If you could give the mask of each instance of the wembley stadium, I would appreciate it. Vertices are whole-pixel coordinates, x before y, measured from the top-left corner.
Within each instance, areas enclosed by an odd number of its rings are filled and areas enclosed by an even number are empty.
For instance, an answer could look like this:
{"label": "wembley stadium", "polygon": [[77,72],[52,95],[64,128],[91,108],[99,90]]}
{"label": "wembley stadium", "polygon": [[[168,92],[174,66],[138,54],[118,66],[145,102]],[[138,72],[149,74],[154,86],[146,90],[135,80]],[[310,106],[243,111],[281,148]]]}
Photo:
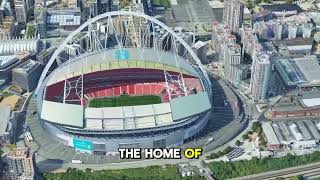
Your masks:
{"label": "wembley stadium", "polygon": [[[52,56],[41,76],[36,92],[38,104],[38,112],[43,129],[52,135],[58,141],[79,151],[94,154],[105,154],[109,152],[117,152],[119,148],[154,148],[177,147],[200,132],[206,124],[211,110],[211,85],[207,75],[203,68],[201,63],[188,44],[169,28],[159,21],[144,14],[128,11],[120,12],[107,13],[91,19],[80,27],[65,40]],[[162,38],[164,43],[156,44]],[[183,47],[183,54],[177,51]],[[130,33],[130,29],[135,29],[134,33]]]}

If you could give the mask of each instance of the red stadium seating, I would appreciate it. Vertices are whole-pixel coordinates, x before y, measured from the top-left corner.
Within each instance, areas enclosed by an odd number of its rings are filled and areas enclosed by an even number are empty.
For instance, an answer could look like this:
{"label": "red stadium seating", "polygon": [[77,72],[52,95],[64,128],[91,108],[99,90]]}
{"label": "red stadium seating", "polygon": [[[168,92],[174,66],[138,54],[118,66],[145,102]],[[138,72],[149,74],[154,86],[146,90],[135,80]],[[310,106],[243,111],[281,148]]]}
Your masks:
{"label": "red stadium seating", "polygon": [[143,93],[144,95],[148,95],[151,94],[150,85],[151,84],[146,83],[148,84],[143,84]]}
{"label": "red stadium seating", "polygon": [[114,86],[114,90],[113,88],[114,92],[114,96],[120,96],[121,95],[120,86]]}
{"label": "red stadium seating", "polygon": [[127,85],[121,85],[121,93],[126,92],[127,92]]}
{"label": "red stadium seating", "polygon": [[106,92],[106,96],[113,96],[113,89],[111,88],[109,88],[105,90]]}
{"label": "red stadium seating", "polygon": [[[111,96],[120,96],[124,91],[130,95],[147,95],[151,94],[156,95],[161,95],[166,103],[169,101],[169,95],[166,91],[166,86],[164,74],[162,70],[148,69],[116,69],[112,70],[95,72],[85,75],[84,82],[84,92],[87,97],[91,98]],[[45,99],[48,100],[55,101],[63,96],[64,81],[51,85],[46,88],[46,94]],[[196,88],[198,92],[203,91],[202,86],[200,80],[196,77],[188,75],[183,75],[186,87],[189,92],[194,88]],[[168,84],[172,89],[171,98],[179,97],[185,95],[183,90],[176,84]],[[73,98],[79,98],[76,93],[73,88],[73,90],[68,97]],[[174,72],[170,72],[170,74],[178,74]],[[83,104],[88,101],[82,100]]]}
{"label": "red stadium seating", "polygon": [[133,84],[129,84],[131,85],[128,85],[128,93],[133,95],[134,93],[135,95],[135,86]]}
{"label": "red stadium seating", "polygon": [[143,95],[143,84],[136,84],[135,86],[136,94],[139,95]]}

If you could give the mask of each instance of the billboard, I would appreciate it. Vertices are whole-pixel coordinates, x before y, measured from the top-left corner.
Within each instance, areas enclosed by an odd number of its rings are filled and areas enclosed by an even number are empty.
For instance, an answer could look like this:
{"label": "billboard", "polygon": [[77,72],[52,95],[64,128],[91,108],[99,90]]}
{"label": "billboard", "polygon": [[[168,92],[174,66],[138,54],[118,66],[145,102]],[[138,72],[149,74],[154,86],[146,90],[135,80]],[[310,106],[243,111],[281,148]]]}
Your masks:
{"label": "billboard", "polygon": [[88,151],[92,152],[93,148],[93,145],[91,141],[87,140],[73,138],[73,145],[75,149],[82,151]]}
{"label": "billboard", "polygon": [[129,54],[128,50],[121,49],[116,51],[115,52],[115,59],[118,60],[128,60],[129,58]]}

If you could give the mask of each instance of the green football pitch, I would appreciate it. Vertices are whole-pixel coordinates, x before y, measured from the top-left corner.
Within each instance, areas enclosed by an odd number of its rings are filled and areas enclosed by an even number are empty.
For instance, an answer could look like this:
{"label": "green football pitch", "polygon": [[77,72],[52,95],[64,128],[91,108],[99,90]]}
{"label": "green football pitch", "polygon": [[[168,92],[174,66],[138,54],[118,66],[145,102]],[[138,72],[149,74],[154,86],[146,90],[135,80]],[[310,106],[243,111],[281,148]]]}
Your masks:
{"label": "green football pitch", "polygon": [[93,99],[89,101],[89,107],[93,107],[97,108],[104,107],[110,107],[129,106],[141,105],[156,104],[161,103],[161,97],[153,95],[135,96],[122,95],[118,97],[109,97],[99,98]]}

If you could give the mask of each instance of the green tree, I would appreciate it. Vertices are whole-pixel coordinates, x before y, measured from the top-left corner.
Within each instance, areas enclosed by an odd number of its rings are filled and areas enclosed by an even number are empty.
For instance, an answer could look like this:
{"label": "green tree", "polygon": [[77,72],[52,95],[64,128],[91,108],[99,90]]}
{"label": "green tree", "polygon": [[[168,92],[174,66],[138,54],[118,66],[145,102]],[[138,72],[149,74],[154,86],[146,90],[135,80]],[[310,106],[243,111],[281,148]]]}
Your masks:
{"label": "green tree", "polygon": [[237,140],[235,144],[238,146],[242,145],[241,144],[240,140]]}
{"label": "green tree", "polygon": [[245,134],[243,134],[242,137],[244,140],[249,139],[249,137],[247,133]]}
{"label": "green tree", "polygon": [[295,1],[293,0],[286,0],[285,2],[288,4],[291,4]]}

